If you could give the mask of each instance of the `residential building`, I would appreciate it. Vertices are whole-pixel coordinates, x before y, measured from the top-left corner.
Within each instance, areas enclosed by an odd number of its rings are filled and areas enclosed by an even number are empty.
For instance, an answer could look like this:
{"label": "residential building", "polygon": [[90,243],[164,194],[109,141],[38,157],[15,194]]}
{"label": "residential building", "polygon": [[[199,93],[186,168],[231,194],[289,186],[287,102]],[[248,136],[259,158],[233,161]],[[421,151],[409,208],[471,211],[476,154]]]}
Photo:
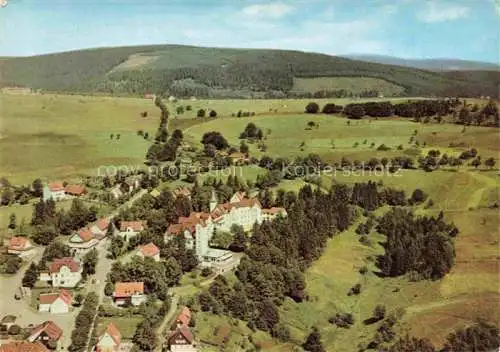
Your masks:
{"label": "residential building", "polygon": [[16,341],[15,341],[8,341],[8,342],[0,346],[0,352],[50,352],[50,350],[44,346],[41,342]]}
{"label": "residential building", "polygon": [[102,218],[98,220],[95,223],[90,226],[90,230],[94,237],[99,240],[103,239],[107,235],[108,231],[108,228],[110,225],[114,227],[109,218]]}
{"label": "residential building", "polygon": [[120,349],[121,338],[121,334],[115,324],[109,323],[103,333],[99,337],[98,341],[95,347],[95,352],[112,352],[119,351]]}
{"label": "residential building", "polygon": [[160,262],[160,250],[156,245],[151,242],[147,244],[139,247],[137,251],[137,255],[143,258],[151,258],[158,262],[159,260]]}
{"label": "residential building", "polygon": [[188,327],[184,325],[178,327],[170,333],[168,340],[168,344],[171,352],[197,352],[198,350],[194,341],[194,338],[192,333]]}
{"label": "residential building", "polygon": [[190,320],[191,322],[191,312],[189,308],[185,306],[183,306],[180,313],[179,314],[176,319],[176,323],[177,327],[184,325],[185,326],[189,326]]}
{"label": "residential building", "polygon": [[129,305],[137,306],[146,300],[146,296],[144,293],[144,282],[116,282],[115,285],[115,290],[113,294],[113,299],[114,303],[118,306]]}
{"label": "residential building", "polygon": [[82,278],[82,267],[79,262],[70,257],[66,257],[62,258],[56,258],[48,267],[48,271],[42,271],[40,274],[40,281],[46,281],[54,287],[62,287],[71,288],[76,286]]}
{"label": "residential building", "polygon": [[130,238],[134,237],[146,228],[147,222],[145,221],[139,220],[141,221],[121,221],[120,226],[120,230],[119,235],[124,238],[127,242]]}
{"label": "residential building", "polygon": [[63,289],[61,289],[59,293],[40,294],[39,299],[39,303],[38,310],[41,312],[48,312],[53,314],[64,313],[68,313],[70,307],[72,303],[72,295],[70,291]]}
{"label": "residential building", "polygon": [[34,248],[32,244],[28,238],[23,236],[17,236],[10,238],[10,239],[8,243],[8,253],[11,254],[17,255],[20,257],[25,257],[34,254]]}
{"label": "residential building", "polygon": [[84,227],[79,230],[74,234],[70,238],[68,244],[74,254],[78,254],[79,255],[83,254],[87,252],[91,249],[98,244],[99,241],[94,236],[92,232],[88,227]]}
{"label": "residential building", "polygon": [[46,321],[41,324],[36,326],[32,329],[30,334],[27,339],[29,342],[33,342],[38,341],[45,345],[46,347],[51,348],[50,344],[54,344],[57,345],[57,343],[61,338],[63,334],[63,330],[55,323],[52,321]]}
{"label": "residential building", "polygon": [[82,185],[66,185],[64,188],[64,190],[67,195],[76,196],[81,196],[87,193],[86,188]]}
{"label": "residential building", "polygon": [[270,221],[274,220],[279,217],[286,217],[287,215],[286,209],[285,209],[281,207],[273,207],[269,209],[262,209],[262,219]]}
{"label": "residential building", "polygon": [[49,184],[44,185],[43,192],[43,199],[44,201],[48,201],[50,199],[57,201],[66,198],[63,182],[59,181],[54,181],[52,182],[47,183]]}

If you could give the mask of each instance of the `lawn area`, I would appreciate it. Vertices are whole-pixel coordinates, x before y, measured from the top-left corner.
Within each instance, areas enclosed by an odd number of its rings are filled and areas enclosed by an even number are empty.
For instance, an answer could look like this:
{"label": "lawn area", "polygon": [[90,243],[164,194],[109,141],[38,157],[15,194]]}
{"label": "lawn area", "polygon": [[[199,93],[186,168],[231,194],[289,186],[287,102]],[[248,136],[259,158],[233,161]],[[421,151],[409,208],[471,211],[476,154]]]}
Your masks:
{"label": "lawn area", "polygon": [[[483,158],[491,156],[497,157],[500,150],[500,137],[494,128],[478,127],[468,127],[465,133],[461,133],[463,127],[451,124],[418,124],[406,119],[395,118],[380,120],[349,120],[336,116],[297,114],[288,115],[265,115],[246,118],[229,118],[212,120],[206,123],[193,126],[185,130],[185,135],[190,142],[198,146],[204,133],[211,131],[221,132],[231,145],[236,146],[240,144],[239,136],[249,122],[255,123],[266,135],[264,142],[268,150],[264,153],[259,151],[256,144],[250,144],[250,154],[259,157],[264,154],[292,158],[313,153],[320,155],[327,162],[339,162],[342,157],[346,157],[352,160],[368,161],[372,157],[380,158],[401,155],[410,147],[408,143],[411,136],[417,131],[417,139],[421,145],[426,141],[426,152],[430,147],[441,149],[445,152],[458,152],[465,148],[450,148],[449,144],[458,140],[471,147],[476,147]],[[375,150],[383,143],[392,150],[384,151]],[[314,121],[319,127],[307,128],[308,121]],[[404,147],[403,151],[395,149],[400,145]]]}
{"label": "lawn area", "polygon": [[[61,179],[74,177],[84,174],[94,174],[100,165],[142,164],[149,142],[138,136],[137,131],[141,129],[153,135],[158,125],[159,111],[150,101],[142,99],[50,95],[0,95],[0,103],[2,107],[2,124],[0,128],[0,158],[2,162],[2,175],[14,183],[29,183],[38,177],[46,179],[54,178]],[[110,134],[120,134],[120,140],[110,139]],[[148,118],[143,118],[138,115],[143,111],[148,111]]]}
{"label": "lawn area", "polygon": [[97,333],[101,334],[109,323],[114,323],[117,327],[121,334],[122,338],[127,339],[132,339],[135,332],[137,326],[144,318],[140,316],[128,316],[126,317],[99,317],[97,328]]}

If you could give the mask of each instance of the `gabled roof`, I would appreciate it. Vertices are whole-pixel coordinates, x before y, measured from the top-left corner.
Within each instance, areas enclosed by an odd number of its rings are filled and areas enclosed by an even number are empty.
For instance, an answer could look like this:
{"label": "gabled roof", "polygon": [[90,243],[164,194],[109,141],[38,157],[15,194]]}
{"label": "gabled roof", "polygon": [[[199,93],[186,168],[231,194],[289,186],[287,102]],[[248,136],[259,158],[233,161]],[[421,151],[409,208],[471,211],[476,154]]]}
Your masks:
{"label": "gabled roof", "polygon": [[76,261],[71,257],[65,257],[63,258],[57,258],[53,260],[49,267],[49,272],[54,273],[56,273],[60,271],[61,267],[65,266],[69,268],[72,272],[78,272],[80,269],[80,263]]}
{"label": "gabled roof", "polygon": [[65,303],[68,305],[70,305],[72,301],[72,295],[70,291],[63,289],[61,289],[59,293],[40,294],[39,298],[40,304],[51,304],[59,298]]}
{"label": "gabled roof", "polygon": [[144,293],[144,282],[118,282],[115,285],[114,297],[129,297],[137,293],[142,294]]}
{"label": "gabled roof", "polygon": [[50,352],[42,343],[38,342],[16,341],[11,341],[7,343],[0,346],[0,352]]}
{"label": "gabled roof", "polygon": [[45,322],[33,328],[30,335],[29,339],[35,339],[43,332],[45,332],[48,337],[52,340],[56,340],[56,341],[60,339],[63,333],[63,331],[57,324],[52,321],[45,321]]}
{"label": "gabled roof", "polygon": [[108,218],[101,218],[95,222],[95,226],[96,226],[102,231],[103,231],[107,230],[110,223],[110,222]]}
{"label": "gabled roof", "polygon": [[174,330],[171,334],[170,337],[171,338],[179,334],[183,336],[189,343],[191,343],[195,340],[194,339],[193,335],[190,330],[186,325],[182,325]]}
{"label": "gabled roof", "polygon": [[19,236],[15,236],[17,237],[12,237],[9,241],[8,249],[11,250],[24,250],[30,247],[30,245],[29,241],[27,237]]}
{"label": "gabled roof", "polygon": [[93,233],[91,232],[89,228],[85,227],[83,228],[81,228],[77,233],[78,236],[85,242],[87,242],[93,239],[94,237]]}
{"label": "gabled roof", "polygon": [[176,320],[177,320],[177,322],[183,325],[188,326],[189,323],[191,319],[191,312],[189,308],[185,306],[184,306],[181,311]]}
{"label": "gabled roof", "polygon": [[115,344],[115,345],[119,345],[121,340],[121,334],[120,332],[114,323],[113,324],[112,322],[108,324],[105,330],[101,335],[99,339],[100,340],[107,334],[112,338]]}
{"label": "gabled roof", "polygon": [[286,210],[284,208],[280,207],[273,207],[269,209],[262,209],[263,214],[264,213],[273,215],[281,213],[286,213]]}
{"label": "gabled roof", "polygon": [[66,194],[67,193],[74,195],[81,195],[87,192],[84,186],[82,185],[67,185],[64,189]]}
{"label": "gabled roof", "polygon": [[141,220],[139,221],[121,221],[120,226],[120,231],[125,231],[129,228],[136,232],[144,230],[147,224],[147,221]]}
{"label": "gabled roof", "polygon": [[139,248],[140,252],[146,257],[152,257],[160,253],[160,249],[153,243],[151,242]]}
{"label": "gabled roof", "polygon": [[242,201],[245,197],[246,193],[241,191],[237,191],[231,198],[231,200],[234,200],[230,203],[234,203]]}
{"label": "gabled roof", "polygon": [[48,183],[48,187],[51,192],[62,191],[64,190],[64,186],[62,181],[53,181]]}

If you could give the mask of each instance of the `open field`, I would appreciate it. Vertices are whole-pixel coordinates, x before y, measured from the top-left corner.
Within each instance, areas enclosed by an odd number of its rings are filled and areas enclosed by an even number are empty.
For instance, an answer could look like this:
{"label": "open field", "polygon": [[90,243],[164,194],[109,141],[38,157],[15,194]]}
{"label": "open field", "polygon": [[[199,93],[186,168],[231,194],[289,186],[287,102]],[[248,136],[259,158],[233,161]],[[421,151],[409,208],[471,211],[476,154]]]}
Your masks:
{"label": "open field", "polygon": [[[292,158],[313,153],[320,155],[325,161],[340,161],[341,157],[346,157],[352,160],[368,161],[372,157],[388,157],[400,155],[410,148],[409,140],[416,129],[417,139],[422,144],[426,141],[426,148],[446,148],[446,152],[464,150],[464,148],[449,148],[451,142],[464,142],[468,146],[477,148],[480,155],[484,158],[491,156],[497,158],[500,150],[500,137],[495,128],[475,127],[468,127],[466,131],[462,133],[462,126],[447,124],[419,124],[412,122],[407,119],[361,120],[352,121],[336,116],[297,114],[276,116],[270,115],[257,116],[248,118],[235,118],[219,119],[190,127],[185,131],[185,135],[194,143],[199,143],[203,134],[210,131],[220,131],[231,144],[237,147],[240,143],[239,136],[249,122],[255,123],[267,136],[264,142],[268,150],[264,153],[258,150],[255,144],[250,144],[250,154],[258,157],[264,154]],[[376,148],[383,143],[392,149],[388,151],[377,151]],[[314,121],[318,127],[308,128],[308,121]],[[399,145],[403,147],[404,151],[396,150]]]}

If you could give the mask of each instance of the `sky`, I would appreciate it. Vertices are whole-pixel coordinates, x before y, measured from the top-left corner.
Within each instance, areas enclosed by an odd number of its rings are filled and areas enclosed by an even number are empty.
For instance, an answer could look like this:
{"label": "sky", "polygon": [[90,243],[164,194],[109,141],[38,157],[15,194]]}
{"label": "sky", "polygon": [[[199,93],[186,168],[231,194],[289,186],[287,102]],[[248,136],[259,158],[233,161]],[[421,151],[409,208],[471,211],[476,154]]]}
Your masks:
{"label": "sky", "polygon": [[24,56],[96,47],[150,44],[181,44],[224,47],[263,48],[289,49],[324,53],[334,55],[357,54],[374,54],[413,58],[449,58],[495,62],[500,61],[500,0],[275,0],[8,0],[7,6],[0,8],[0,56]]}

